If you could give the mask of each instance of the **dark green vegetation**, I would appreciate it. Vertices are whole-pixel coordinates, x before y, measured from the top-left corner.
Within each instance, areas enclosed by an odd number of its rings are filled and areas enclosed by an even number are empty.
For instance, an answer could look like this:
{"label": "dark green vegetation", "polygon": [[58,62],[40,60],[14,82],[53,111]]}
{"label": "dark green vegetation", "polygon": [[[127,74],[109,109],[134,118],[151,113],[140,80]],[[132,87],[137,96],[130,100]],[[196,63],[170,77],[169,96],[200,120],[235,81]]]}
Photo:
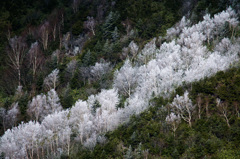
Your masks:
{"label": "dark green vegetation", "polygon": [[[240,93],[240,68],[233,68],[225,72],[220,72],[216,75],[210,78],[206,78],[191,85],[186,85],[182,88],[178,88],[171,98],[165,100],[162,98],[155,98],[151,101],[149,110],[145,111],[141,115],[132,117],[129,123],[121,126],[116,130],[107,134],[108,141],[105,145],[98,144],[93,151],[82,149],[76,154],[73,155],[69,158],[147,158],[219,158],[240,158],[240,149],[239,145],[240,139],[240,133],[239,129],[240,123],[239,111],[240,105],[239,97]],[[175,95],[178,94],[182,95],[185,90],[189,90],[191,99],[197,106],[193,114],[193,118],[194,120],[192,128],[189,128],[188,124],[182,120],[174,134],[170,125],[165,120],[168,113],[171,108],[167,103],[171,103]],[[216,107],[216,99],[219,98],[227,105],[226,111],[230,126],[229,128],[220,108]],[[199,119],[198,107],[199,103],[201,110],[200,117]]]}

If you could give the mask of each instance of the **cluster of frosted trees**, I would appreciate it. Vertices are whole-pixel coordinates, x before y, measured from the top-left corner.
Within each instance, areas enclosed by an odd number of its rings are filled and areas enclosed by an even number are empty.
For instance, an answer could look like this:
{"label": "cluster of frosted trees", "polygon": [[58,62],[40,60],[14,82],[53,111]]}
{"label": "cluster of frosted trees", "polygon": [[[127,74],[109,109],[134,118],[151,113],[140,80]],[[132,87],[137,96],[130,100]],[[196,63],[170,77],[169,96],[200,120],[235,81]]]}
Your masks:
{"label": "cluster of frosted trees", "polygon": [[[72,141],[77,141],[89,148],[94,148],[95,144],[105,142],[105,138],[100,135],[117,127],[119,123],[118,114],[116,107],[119,102],[118,94],[116,89],[112,89],[110,90],[102,90],[99,94],[90,96],[87,101],[78,100],[72,108],[70,109],[60,111],[61,106],[57,104],[56,100],[50,100],[53,107],[52,110],[53,113],[45,116],[41,123],[37,121],[31,121],[27,123],[23,123],[16,127],[7,130],[1,138],[1,152],[4,152],[6,157],[15,158],[44,158],[45,155],[50,157],[57,156],[64,152],[68,154],[70,150]],[[47,101],[43,94],[34,98],[30,104],[29,108],[31,108],[32,103],[34,103],[42,95],[43,101]],[[50,98],[55,91],[51,90],[46,98]],[[100,107],[94,107],[95,103],[99,103]],[[71,138],[74,133],[75,138]],[[32,110],[36,111],[35,109],[29,109]],[[39,113],[46,112],[43,111]]]}
{"label": "cluster of frosted trees", "polygon": [[[178,86],[185,82],[189,83],[214,74],[218,71],[227,69],[237,61],[239,60],[240,45],[239,44],[240,39],[232,39],[221,37],[222,29],[230,29],[230,31],[235,32],[238,23],[237,19],[237,15],[230,7],[227,10],[215,15],[212,18],[208,15],[204,16],[203,21],[191,26],[189,21],[184,18],[175,27],[168,30],[167,35],[167,39],[171,41],[163,43],[160,48],[156,48],[156,40],[155,38],[145,46],[143,50],[138,55],[135,63],[131,63],[127,59],[121,69],[115,73],[114,87],[118,88],[120,94],[127,96],[131,96],[127,100],[125,107],[134,111],[133,113],[138,113],[147,108],[149,99],[153,96],[161,95],[166,97]],[[209,43],[207,42],[212,42],[213,48],[211,52],[205,45]]]}
{"label": "cluster of frosted trees", "polygon": [[[79,142],[87,148],[94,148],[95,144],[99,142],[105,142],[105,138],[102,136],[105,132],[113,130],[120,124],[129,120],[129,117],[134,114],[139,114],[147,108],[149,100],[154,96],[160,95],[165,97],[184,82],[192,82],[200,79],[206,76],[210,76],[221,70],[226,70],[235,62],[239,60],[238,54],[240,50],[239,39],[233,39],[238,23],[235,12],[230,7],[227,10],[220,13],[211,18],[209,15],[204,16],[203,21],[191,26],[189,21],[184,18],[175,26],[168,30],[166,39],[170,42],[163,43],[160,48],[156,47],[157,38],[150,42],[140,51],[138,46],[133,41],[129,47],[130,53],[130,60],[126,60],[123,66],[115,72],[113,88],[109,90],[102,90],[99,94],[89,96],[88,101],[77,101],[74,106],[70,109],[60,111],[53,111],[41,120],[41,123],[33,121],[27,123],[23,123],[19,126],[5,132],[1,139],[1,152],[5,152],[6,157],[15,158],[41,158],[44,156],[61,154],[62,152],[69,153],[73,142]],[[172,124],[173,131],[176,131],[177,125],[182,117],[191,127],[192,115],[192,111],[194,107],[188,97],[188,93],[186,91],[183,97],[177,96],[171,105],[174,111],[167,117],[166,121]],[[91,73],[97,78],[102,75],[102,70],[110,65],[106,64],[97,64],[91,68]],[[226,24],[228,24],[227,28],[231,31],[232,35],[231,39],[222,37],[222,30],[226,28]],[[119,101],[119,95],[127,97],[124,108],[117,108]],[[44,83],[49,83],[50,88],[55,88],[54,81],[47,82],[48,80]],[[213,45],[211,52],[204,44]],[[40,98],[47,98],[42,95],[38,95],[32,102]]]}

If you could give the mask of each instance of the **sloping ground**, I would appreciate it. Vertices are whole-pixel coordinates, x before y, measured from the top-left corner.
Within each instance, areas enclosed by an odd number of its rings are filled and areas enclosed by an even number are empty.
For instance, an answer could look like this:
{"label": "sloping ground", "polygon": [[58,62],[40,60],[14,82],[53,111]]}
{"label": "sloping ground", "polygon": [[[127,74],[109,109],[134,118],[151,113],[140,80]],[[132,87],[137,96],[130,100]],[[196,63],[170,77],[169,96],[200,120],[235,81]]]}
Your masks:
{"label": "sloping ground", "polygon": [[[218,72],[215,76],[198,81],[178,88],[176,93],[173,94],[169,99],[155,98],[151,100],[149,109],[137,116],[132,117],[130,121],[112,132],[106,134],[107,139],[104,143],[98,143],[93,151],[81,147],[74,149],[74,150],[70,158],[140,158],[213,158],[223,159],[228,158],[240,158],[240,149],[239,145],[240,137],[240,133],[239,129],[240,123],[239,113],[240,103],[239,99],[240,91],[240,71],[239,67],[230,69],[225,72]],[[192,114],[193,122],[191,129],[184,120],[175,123],[176,131],[173,131],[173,123],[167,121],[166,119],[170,111],[175,110],[167,103],[171,103],[176,94],[182,95],[186,89],[190,91],[190,97],[196,107]],[[225,117],[223,116],[222,109],[217,106],[216,98],[222,99],[222,102],[228,105],[226,110],[229,121],[230,127],[228,127]],[[199,106],[201,110],[199,119]]]}

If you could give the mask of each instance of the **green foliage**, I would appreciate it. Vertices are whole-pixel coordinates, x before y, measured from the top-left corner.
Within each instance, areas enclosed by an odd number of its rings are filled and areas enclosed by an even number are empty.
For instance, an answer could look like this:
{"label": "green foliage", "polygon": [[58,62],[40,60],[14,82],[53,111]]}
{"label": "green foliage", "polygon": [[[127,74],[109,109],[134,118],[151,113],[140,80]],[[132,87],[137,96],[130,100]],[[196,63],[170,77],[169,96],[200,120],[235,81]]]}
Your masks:
{"label": "green foliage", "polygon": [[120,16],[118,12],[112,12],[112,10],[106,18],[105,22],[102,26],[103,36],[104,39],[110,39],[112,34],[112,32],[114,32],[115,27],[116,27],[119,16]]}
{"label": "green foliage", "polygon": [[96,109],[101,107],[101,105],[98,100],[95,100],[93,104],[92,109],[93,112],[91,113],[95,114],[96,113]]}
{"label": "green foliage", "polygon": [[74,35],[78,35],[82,33],[83,29],[83,21],[78,21],[74,23],[72,27],[72,34]]}
{"label": "green foliage", "polygon": [[18,101],[18,105],[20,109],[20,111],[22,118],[20,121],[26,121],[27,115],[26,111],[27,109],[28,99],[29,101],[27,94],[23,95]]}

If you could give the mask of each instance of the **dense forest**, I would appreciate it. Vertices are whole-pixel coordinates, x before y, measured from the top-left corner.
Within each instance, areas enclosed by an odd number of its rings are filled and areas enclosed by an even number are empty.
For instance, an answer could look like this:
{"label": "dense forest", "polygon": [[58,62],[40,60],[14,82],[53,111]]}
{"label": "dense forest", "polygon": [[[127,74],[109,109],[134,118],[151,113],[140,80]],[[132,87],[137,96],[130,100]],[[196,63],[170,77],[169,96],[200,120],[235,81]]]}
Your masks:
{"label": "dense forest", "polygon": [[0,115],[0,154],[2,158],[124,158],[128,159],[139,158],[240,158],[240,149],[239,145],[240,137],[240,62],[240,26],[239,22],[240,14],[240,2],[236,0],[135,0],[39,0],[35,1],[25,0],[12,1],[2,0],[0,4]]}

